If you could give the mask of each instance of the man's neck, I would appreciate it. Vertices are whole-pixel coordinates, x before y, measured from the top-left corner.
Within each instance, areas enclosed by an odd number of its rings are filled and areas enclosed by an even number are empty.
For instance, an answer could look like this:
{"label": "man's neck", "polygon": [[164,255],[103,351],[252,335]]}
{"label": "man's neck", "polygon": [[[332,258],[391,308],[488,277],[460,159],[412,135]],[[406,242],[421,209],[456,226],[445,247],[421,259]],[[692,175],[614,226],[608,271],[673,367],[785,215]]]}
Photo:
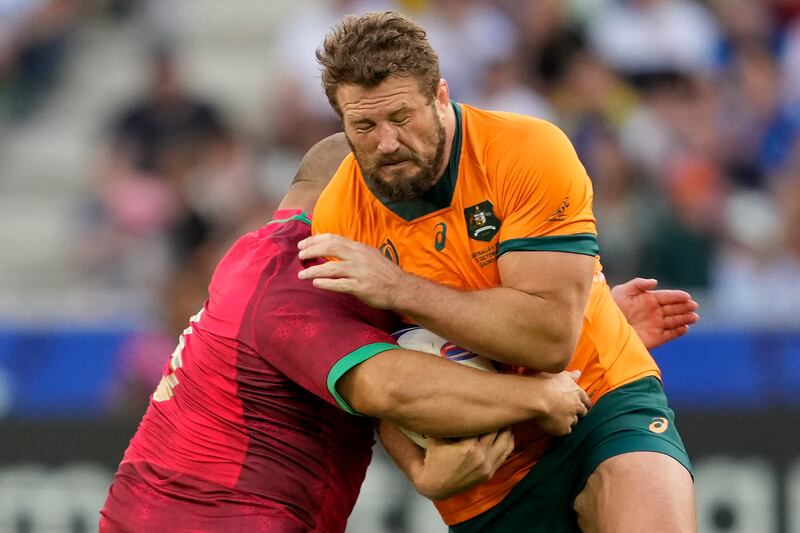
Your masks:
{"label": "man's neck", "polygon": [[455,112],[452,104],[448,104],[445,110],[444,122],[445,134],[445,146],[441,165],[438,171],[437,183],[442,178],[449,164],[456,127],[456,121]]}

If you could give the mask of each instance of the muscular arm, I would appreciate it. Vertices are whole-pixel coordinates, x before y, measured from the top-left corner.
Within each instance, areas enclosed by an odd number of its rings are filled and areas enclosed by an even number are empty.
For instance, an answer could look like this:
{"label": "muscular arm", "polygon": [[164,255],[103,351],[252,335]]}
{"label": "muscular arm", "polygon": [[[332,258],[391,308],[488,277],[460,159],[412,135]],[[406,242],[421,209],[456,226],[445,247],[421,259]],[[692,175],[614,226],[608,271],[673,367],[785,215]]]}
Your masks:
{"label": "muscular arm", "polygon": [[511,252],[500,257],[499,266],[503,287],[469,291],[456,290],[406,273],[372,248],[336,235],[325,234],[311,237],[300,243],[300,259],[316,257],[335,257],[340,259],[311,267],[299,273],[303,279],[313,279],[316,287],[355,295],[371,306],[393,310],[469,349],[498,361],[517,364],[542,371],[557,372],[565,368],[573,353],[580,329],[592,278],[594,257],[580,254],[553,252]]}
{"label": "muscular arm", "polygon": [[475,438],[461,439],[455,442],[445,439],[428,438],[428,447],[425,452],[414,444],[393,425],[384,421],[380,424],[379,431],[380,438],[386,450],[400,469],[406,474],[420,494],[432,500],[445,499],[478,484],[489,480],[514,449],[514,438],[509,429],[494,433],[485,434]]}
{"label": "muscular arm", "polygon": [[[560,372],[568,364],[576,345],[591,284],[594,260],[591,256],[553,252],[512,252],[499,258],[499,266],[503,287],[470,291],[460,291],[416,279],[399,292],[394,307],[395,311],[463,346],[496,360],[521,365],[545,372]],[[464,312],[453,312],[453,310],[469,310]]]}
{"label": "muscular arm", "polygon": [[499,374],[481,371],[423,353],[399,349],[377,354],[348,371],[337,383],[337,391],[357,412],[387,420],[422,433],[438,436],[459,436],[480,434],[526,420],[537,419],[544,430],[555,434],[568,433],[571,426],[590,404],[587,396],[567,374],[530,376]]}

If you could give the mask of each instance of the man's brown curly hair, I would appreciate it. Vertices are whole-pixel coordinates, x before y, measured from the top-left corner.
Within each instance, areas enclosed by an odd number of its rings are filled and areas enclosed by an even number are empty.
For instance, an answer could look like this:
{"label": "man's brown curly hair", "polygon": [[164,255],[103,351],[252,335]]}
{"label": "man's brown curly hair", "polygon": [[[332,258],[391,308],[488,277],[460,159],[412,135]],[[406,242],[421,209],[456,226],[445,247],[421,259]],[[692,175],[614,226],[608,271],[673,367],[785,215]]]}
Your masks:
{"label": "man's brown curly hair", "polygon": [[435,94],[440,77],[439,58],[429,44],[424,28],[398,12],[389,11],[378,13],[368,13],[359,17],[349,16],[341,20],[326,36],[315,57],[322,67],[322,84],[329,102],[337,113],[342,116],[336,97],[336,90],[340,84],[352,84],[367,88],[374,88],[390,76],[413,77],[419,82],[421,91],[430,91],[431,99]]}

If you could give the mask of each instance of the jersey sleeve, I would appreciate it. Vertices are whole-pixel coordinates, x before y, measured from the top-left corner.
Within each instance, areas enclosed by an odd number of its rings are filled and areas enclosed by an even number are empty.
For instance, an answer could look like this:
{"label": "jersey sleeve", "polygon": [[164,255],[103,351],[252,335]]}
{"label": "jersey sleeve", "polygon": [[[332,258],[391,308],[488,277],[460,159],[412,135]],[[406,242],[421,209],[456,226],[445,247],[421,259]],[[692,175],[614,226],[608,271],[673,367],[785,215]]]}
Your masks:
{"label": "jersey sleeve", "polygon": [[272,365],[292,381],[313,394],[352,414],[357,414],[338,393],[336,386],[339,379],[349,370],[379,353],[398,348],[395,340],[386,331],[391,329],[395,317],[389,313],[372,309],[353,297],[315,288],[308,280],[298,280],[299,261],[295,260],[290,268],[276,273],[270,283],[270,290],[257,296],[250,323],[253,332],[247,336],[254,340],[256,350]]}
{"label": "jersey sleeve", "polygon": [[591,182],[570,141],[556,126],[542,120],[531,120],[518,128],[505,144],[501,138],[495,148],[500,150],[495,172],[498,195],[498,212],[503,219],[499,234],[498,255],[513,251],[556,251],[597,256],[598,250],[595,221],[592,211],[593,192]]}

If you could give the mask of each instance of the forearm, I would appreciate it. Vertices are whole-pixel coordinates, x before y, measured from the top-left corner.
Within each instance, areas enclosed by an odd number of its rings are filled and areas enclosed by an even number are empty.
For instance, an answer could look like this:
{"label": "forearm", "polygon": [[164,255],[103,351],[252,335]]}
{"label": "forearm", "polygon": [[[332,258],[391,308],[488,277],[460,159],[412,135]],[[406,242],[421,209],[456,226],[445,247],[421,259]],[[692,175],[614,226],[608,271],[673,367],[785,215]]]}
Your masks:
{"label": "forearm", "polygon": [[592,282],[596,259],[593,255],[547,251],[506,253],[498,259],[500,287],[468,291],[452,289],[404,272],[373,248],[335,235],[319,235],[300,241],[298,257],[302,260],[324,257],[335,257],[341,260],[311,266],[297,273],[300,279],[313,279],[314,287],[354,295],[372,307],[396,311],[449,340],[497,361],[518,364],[542,371],[557,372],[565,368],[572,356],[582,324],[582,319]]}
{"label": "forearm", "polygon": [[394,424],[382,420],[379,425],[378,432],[381,443],[388,454],[399,468],[415,486],[424,465],[425,451],[408,439]]}
{"label": "forearm", "polygon": [[507,429],[498,433],[492,432],[478,437],[459,439],[453,441],[428,438],[426,453],[401,434],[395,425],[382,421],[379,430],[384,447],[398,466],[408,477],[421,494],[433,500],[445,499],[489,480],[512,452],[514,448],[513,434]]}
{"label": "forearm", "polygon": [[570,359],[578,338],[584,305],[578,305],[561,299],[532,295],[516,289],[503,287],[480,290],[457,290],[416,277],[409,276],[409,281],[398,295],[394,310],[420,325],[457,344],[489,358],[506,363],[517,364],[542,371],[557,372],[563,369]]}
{"label": "forearm", "polygon": [[541,383],[535,378],[525,376],[498,374],[478,370],[423,353],[406,350],[391,350],[377,355],[353,368],[338,381],[337,389],[353,408],[363,414],[385,419],[418,432],[436,436],[468,436],[493,431],[499,428],[538,417],[545,412],[544,396]]}

